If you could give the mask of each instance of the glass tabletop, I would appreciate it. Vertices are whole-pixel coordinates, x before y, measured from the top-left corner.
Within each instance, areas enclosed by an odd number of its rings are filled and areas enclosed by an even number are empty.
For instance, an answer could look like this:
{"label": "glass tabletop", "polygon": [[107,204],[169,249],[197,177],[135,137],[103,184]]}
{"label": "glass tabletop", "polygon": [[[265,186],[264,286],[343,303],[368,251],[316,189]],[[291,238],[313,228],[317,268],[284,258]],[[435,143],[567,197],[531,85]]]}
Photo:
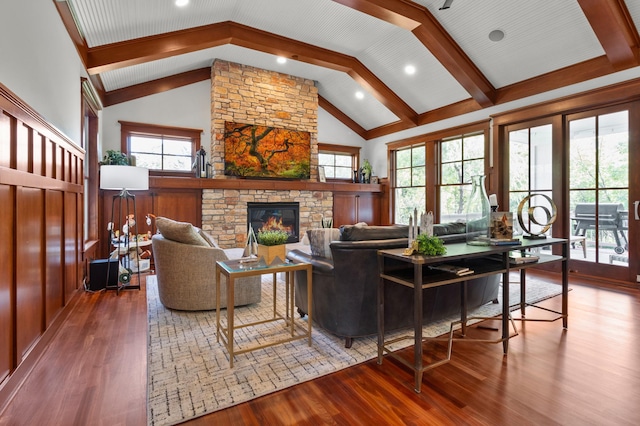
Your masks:
{"label": "glass tabletop", "polygon": [[247,271],[252,270],[260,270],[266,273],[270,272],[271,270],[279,272],[291,268],[299,268],[301,264],[290,262],[288,260],[284,261],[278,261],[278,259],[271,264],[267,264],[264,257],[252,257],[250,258],[244,258],[232,260],[217,261],[217,264],[226,271],[230,273]]}

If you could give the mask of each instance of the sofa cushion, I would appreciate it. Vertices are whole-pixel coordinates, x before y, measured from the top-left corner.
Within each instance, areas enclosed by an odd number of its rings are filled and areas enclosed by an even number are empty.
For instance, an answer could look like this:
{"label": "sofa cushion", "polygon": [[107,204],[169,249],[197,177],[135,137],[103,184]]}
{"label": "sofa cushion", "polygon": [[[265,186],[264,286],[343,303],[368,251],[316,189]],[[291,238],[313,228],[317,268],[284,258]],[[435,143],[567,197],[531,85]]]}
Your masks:
{"label": "sofa cushion", "polygon": [[340,240],[340,230],[335,228],[318,228],[314,229],[309,229],[306,233],[308,237],[312,255],[331,259],[332,255],[330,247],[330,242]]}
{"label": "sofa cushion", "polygon": [[186,244],[210,247],[209,243],[199,234],[197,229],[192,224],[185,222],[181,222],[162,217],[156,217],[156,225],[158,230],[164,238],[174,241]]}
{"label": "sofa cushion", "polygon": [[355,241],[378,240],[404,238],[408,238],[408,226],[404,225],[376,226],[367,226],[343,225],[340,229],[340,241]]}

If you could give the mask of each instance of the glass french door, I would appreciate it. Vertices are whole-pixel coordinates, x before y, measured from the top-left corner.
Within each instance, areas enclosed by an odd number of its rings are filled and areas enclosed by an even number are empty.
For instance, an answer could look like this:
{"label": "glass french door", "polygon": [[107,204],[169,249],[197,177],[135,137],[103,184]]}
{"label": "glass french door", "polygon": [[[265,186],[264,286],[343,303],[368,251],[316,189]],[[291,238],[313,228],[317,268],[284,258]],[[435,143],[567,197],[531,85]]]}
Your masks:
{"label": "glass french door", "polygon": [[[513,212],[515,219],[520,201],[529,195],[542,194],[552,199],[557,208],[557,219],[546,234],[550,236],[570,239],[569,268],[575,273],[633,283],[640,282],[640,258],[636,254],[640,231],[640,167],[635,167],[635,162],[640,156],[640,101],[567,115],[556,115],[552,117],[506,126],[505,143],[500,152],[506,178],[502,188],[508,192],[508,206],[499,208]],[[534,210],[534,214],[541,214],[534,222],[546,223],[545,208]],[[535,199],[534,205],[549,208],[543,196]],[[514,218],[514,233],[523,231]]]}
{"label": "glass french door", "polygon": [[[521,128],[508,128],[509,170],[509,203],[508,210],[512,212],[516,218],[519,204],[526,197],[541,194],[553,200],[554,196],[552,191],[553,175],[553,124],[548,123],[530,124]],[[545,197],[534,196],[531,200],[531,205],[544,207],[533,211],[536,220],[531,220],[526,216],[523,221],[530,228],[526,230],[521,229],[519,222],[514,220],[514,233],[521,234],[525,231],[536,233],[541,233],[544,229],[535,223],[543,224],[547,223],[546,211],[553,211]],[[548,236],[552,236],[552,227],[544,233]],[[528,210],[523,210],[524,217],[528,214]]]}
{"label": "glass french door", "polygon": [[628,106],[618,107],[580,113],[567,116],[567,128],[568,150],[567,160],[568,178],[569,216],[572,244],[582,244],[585,249],[580,256],[572,256],[572,267],[585,270],[589,275],[603,273],[612,278],[625,279],[629,277],[630,256],[629,251],[633,234],[629,232],[630,186],[630,158],[630,122],[631,112]]}

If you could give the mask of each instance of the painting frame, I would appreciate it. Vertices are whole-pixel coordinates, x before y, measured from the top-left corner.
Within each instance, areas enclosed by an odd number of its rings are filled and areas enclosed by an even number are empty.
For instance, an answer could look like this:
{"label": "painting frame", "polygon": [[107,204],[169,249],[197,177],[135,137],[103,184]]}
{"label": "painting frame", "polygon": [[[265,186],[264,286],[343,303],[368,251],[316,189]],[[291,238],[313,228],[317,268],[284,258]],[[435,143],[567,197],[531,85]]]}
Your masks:
{"label": "painting frame", "polygon": [[264,179],[300,179],[307,180],[311,178],[311,133],[308,131],[253,124],[225,121],[223,138],[224,144],[224,175],[234,177]]}

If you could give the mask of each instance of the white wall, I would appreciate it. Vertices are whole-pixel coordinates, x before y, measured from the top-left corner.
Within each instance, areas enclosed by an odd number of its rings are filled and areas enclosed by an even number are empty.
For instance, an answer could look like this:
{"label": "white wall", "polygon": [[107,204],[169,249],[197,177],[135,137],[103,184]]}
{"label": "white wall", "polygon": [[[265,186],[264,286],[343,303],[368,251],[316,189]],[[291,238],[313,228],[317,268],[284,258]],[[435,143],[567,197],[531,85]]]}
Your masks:
{"label": "white wall", "polygon": [[105,108],[102,115],[102,148],[103,152],[109,149],[120,150],[120,126],[118,121],[123,121],[198,129],[202,129],[201,142],[205,150],[210,154],[211,128],[211,80],[204,81],[131,101],[118,104]]}
{"label": "white wall", "polygon": [[318,141],[321,143],[363,147],[366,143],[366,141],[322,108],[318,108]]}
{"label": "white wall", "polygon": [[81,77],[86,76],[84,67],[55,7],[52,0],[2,0],[0,7],[0,82],[76,143],[80,145],[81,127]]}

